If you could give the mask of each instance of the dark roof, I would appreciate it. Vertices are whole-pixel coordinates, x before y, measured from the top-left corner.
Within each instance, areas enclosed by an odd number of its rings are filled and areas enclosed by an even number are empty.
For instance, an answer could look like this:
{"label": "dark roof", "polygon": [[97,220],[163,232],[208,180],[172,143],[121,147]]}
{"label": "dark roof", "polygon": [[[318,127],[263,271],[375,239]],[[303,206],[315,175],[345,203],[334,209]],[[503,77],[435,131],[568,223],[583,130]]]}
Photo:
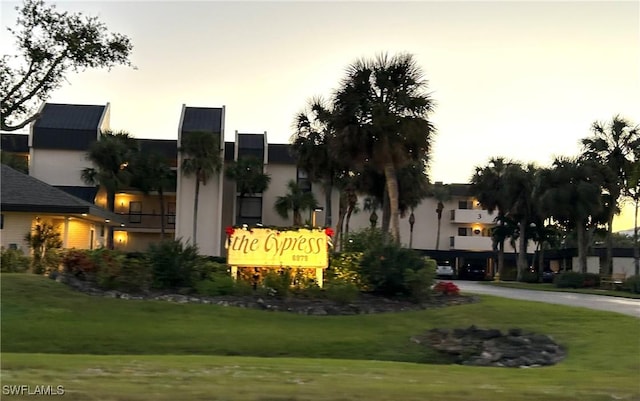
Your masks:
{"label": "dark roof", "polygon": [[220,134],[222,131],[222,108],[185,107],[181,130],[183,132],[207,132]]}
{"label": "dark roof", "polygon": [[156,152],[170,160],[176,160],[178,151],[177,144],[176,140],[145,139],[135,139],[139,146],[139,150],[146,153],[149,152]]}
{"label": "dark roof", "polygon": [[237,136],[238,146],[239,148],[262,149],[264,148],[265,134],[244,134],[238,133]]}
{"label": "dark roof", "polygon": [[97,140],[101,120],[106,110],[106,106],[100,105],[79,105],[46,103],[43,108],[39,117],[33,125],[33,138],[32,147],[36,148],[51,149],[82,150],[87,150],[92,142]]}
{"label": "dark roof", "polygon": [[0,200],[2,211],[47,213],[80,214],[84,213],[117,222],[119,219],[117,215],[95,205],[78,198],[62,190],[49,185],[35,178],[19,172],[5,165],[1,165]]}
{"label": "dark roof", "polygon": [[451,184],[447,184],[450,191],[451,196],[463,197],[467,197],[472,196],[471,189],[471,185],[469,184],[464,184],[455,183]]}
{"label": "dark roof", "polygon": [[93,203],[98,191],[98,187],[69,186],[54,186],[54,188],[57,188],[67,193],[90,203]]}
{"label": "dark roof", "polygon": [[28,134],[15,134],[1,133],[1,139],[0,148],[2,151],[16,153],[29,153],[28,140]]}
{"label": "dark roof", "polygon": [[291,164],[295,165],[296,161],[290,152],[290,144],[268,144],[268,163],[279,164]]}

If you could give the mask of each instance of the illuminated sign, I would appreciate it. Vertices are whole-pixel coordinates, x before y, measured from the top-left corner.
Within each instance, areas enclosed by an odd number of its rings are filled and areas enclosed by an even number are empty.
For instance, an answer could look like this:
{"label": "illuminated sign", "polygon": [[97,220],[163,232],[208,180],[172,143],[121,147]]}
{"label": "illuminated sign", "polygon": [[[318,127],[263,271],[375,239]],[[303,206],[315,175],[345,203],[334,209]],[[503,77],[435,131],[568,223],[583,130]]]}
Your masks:
{"label": "illuminated sign", "polygon": [[281,231],[269,228],[237,229],[227,228],[227,263],[232,266],[247,267],[289,267],[326,268],[328,264],[328,247],[331,234],[322,229],[305,229]]}

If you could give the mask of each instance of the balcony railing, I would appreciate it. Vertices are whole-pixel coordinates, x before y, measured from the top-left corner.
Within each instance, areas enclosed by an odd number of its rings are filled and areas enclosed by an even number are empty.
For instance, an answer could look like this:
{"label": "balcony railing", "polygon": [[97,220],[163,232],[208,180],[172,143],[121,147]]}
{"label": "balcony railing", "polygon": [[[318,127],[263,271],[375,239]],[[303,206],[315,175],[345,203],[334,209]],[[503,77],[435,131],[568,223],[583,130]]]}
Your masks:
{"label": "balcony railing", "polygon": [[451,221],[454,223],[459,223],[468,224],[472,223],[489,224],[494,224],[494,220],[496,216],[495,213],[491,213],[486,210],[480,209],[455,209],[451,211]]}
{"label": "balcony railing", "polygon": [[491,251],[493,248],[492,238],[483,236],[450,236],[450,249],[462,250],[485,251]]}
{"label": "balcony railing", "polygon": [[[125,222],[125,228],[155,229],[160,229],[163,223],[161,214],[128,213],[116,213],[121,216]],[[164,229],[175,229],[175,215],[167,215],[164,216]]]}

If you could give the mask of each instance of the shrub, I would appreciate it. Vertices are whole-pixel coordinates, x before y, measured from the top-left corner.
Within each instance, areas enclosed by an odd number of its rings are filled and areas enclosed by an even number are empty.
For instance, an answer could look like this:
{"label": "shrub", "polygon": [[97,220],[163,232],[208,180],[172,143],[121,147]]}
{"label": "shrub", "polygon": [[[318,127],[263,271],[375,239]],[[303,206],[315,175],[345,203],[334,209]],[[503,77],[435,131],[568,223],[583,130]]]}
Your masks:
{"label": "shrub", "polygon": [[434,271],[428,267],[425,267],[416,271],[409,269],[405,269],[404,274],[404,284],[408,291],[411,298],[417,302],[423,301],[429,297],[430,293],[430,287],[434,277]]}
{"label": "shrub", "polygon": [[327,280],[335,279],[355,284],[358,288],[363,289],[364,285],[360,273],[360,264],[363,254],[362,252],[343,252],[338,254],[334,254],[331,258],[329,267],[326,272]]}
{"label": "shrub", "polygon": [[569,272],[563,272],[557,275],[554,280],[554,285],[559,288],[582,288],[585,282],[583,273],[575,272],[567,271]]}
{"label": "shrub", "polygon": [[116,289],[133,293],[148,291],[151,285],[152,279],[152,268],[147,258],[130,258],[128,257],[122,260],[122,267],[120,273],[115,282]]}
{"label": "shrub", "polygon": [[166,240],[159,243],[151,245],[148,252],[148,257],[152,267],[153,275],[153,287],[162,289],[188,287],[192,286],[192,273],[196,270],[196,266],[200,263],[200,257],[196,246],[192,245],[183,245],[180,240]]}
{"label": "shrub", "polygon": [[452,295],[459,295],[459,288],[452,282],[439,282],[434,286],[433,290],[438,294],[445,295],[445,296]]}
{"label": "shrub", "polygon": [[599,287],[600,285],[600,275],[592,273],[583,273],[583,284],[582,286],[586,288]]}
{"label": "shrub", "polygon": [[[236,293],[236,282],[229,274],[216,272],[215,273],[211,273],[207,279],[199,281],[195,285],[196,292],[201,295],[211,296],[232,295]],[[208,262],[212,264],[216,262]]]}
{"label": "shrub", "polygon": [[[362,278],[367,285],[368,289],[375,293],[386,296],[393,296],[400,295],[411,296],[411,290],[407,285],[405,278],[407,269],[416,272],[426,267],[426,262],[418,253],[410,249],[403,248],[399,245],[394,243],[390,243],[379,248],[370,250],[364,253],[360,265],[360,270]],[[429,280],[427,287],[432,283]]]}
{"label": "shrub", "polygon": [[529,283],[538,283],[539,281],[539,277],[537,273],[537,272],[529,270],[525,270],[522,275],[521,280],[522,282]]}
{"label": "shrub", "polygon": [[79,279],[86,280],[91,276],[95,275],[97,268],[91,257],[91,251],[87,250],[69,249],[62,254],[62,264],[64,272],[70,274]]}
{"label": "shrub", "polygon": [[91,251],[91,258],[96,268],[96,283],[99,288],[108,290],[117,289],[119,284],[119,280],[122,273],[124,261],[126,257],[123,253],[117,251],[104,248]]}
{"label": "shrub", "polygon": [[29,269],[30,263],[30,258],[24,254],[22,250],[14,249],[8,249],[2,248],[0,252],[0,272],[25,272]]}
{"label": "shrub", "polygon": [[367,228],[360,231],[349,233],[345,238],[344,245],[342,248],[342,252],[365,252],[373,249],[380,248],[384,245],[390,242],[389,234],[384,232],[378,228]]}
{"label": "shrub", "polygon": [[347,281],[337,280],[333,280],[327,284],[325,292],[326,297],[330,300],[339,304],[344,305],[352,302],[359,298],[360,292],[357,286],[353,283]]}
{"label": "shrub", "polygon": [[640,275],[632,275],[634,276],[627,277],[624,281],[622,287],[623,290],[628,291],[634,293],[640,293]]}
{"label": "shrub", "polygon": [[271,269],[264,277],[262,284],[262,291],[268,295],[280,297],[284,298],[288,296],[291,288],[291,273],[289,269],[282,269],[278,271]]}

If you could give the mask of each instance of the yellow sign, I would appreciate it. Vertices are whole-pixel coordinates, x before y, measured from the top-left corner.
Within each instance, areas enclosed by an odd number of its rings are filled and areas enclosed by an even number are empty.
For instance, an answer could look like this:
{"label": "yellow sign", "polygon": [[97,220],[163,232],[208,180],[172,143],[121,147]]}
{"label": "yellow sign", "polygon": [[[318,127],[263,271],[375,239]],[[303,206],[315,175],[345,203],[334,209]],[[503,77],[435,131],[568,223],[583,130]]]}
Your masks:
{"label": "yellow sign", "polygon": [[263,228],[243,229],[239,228],[228,234],[227,247],[228,252],[227,263],[232,266],[247,267],[291,267],[326,268],[328,264],[328,237],[324,230],[317,229],[313,230],[307,229],[284,231],[279,231],[275,229]]}

